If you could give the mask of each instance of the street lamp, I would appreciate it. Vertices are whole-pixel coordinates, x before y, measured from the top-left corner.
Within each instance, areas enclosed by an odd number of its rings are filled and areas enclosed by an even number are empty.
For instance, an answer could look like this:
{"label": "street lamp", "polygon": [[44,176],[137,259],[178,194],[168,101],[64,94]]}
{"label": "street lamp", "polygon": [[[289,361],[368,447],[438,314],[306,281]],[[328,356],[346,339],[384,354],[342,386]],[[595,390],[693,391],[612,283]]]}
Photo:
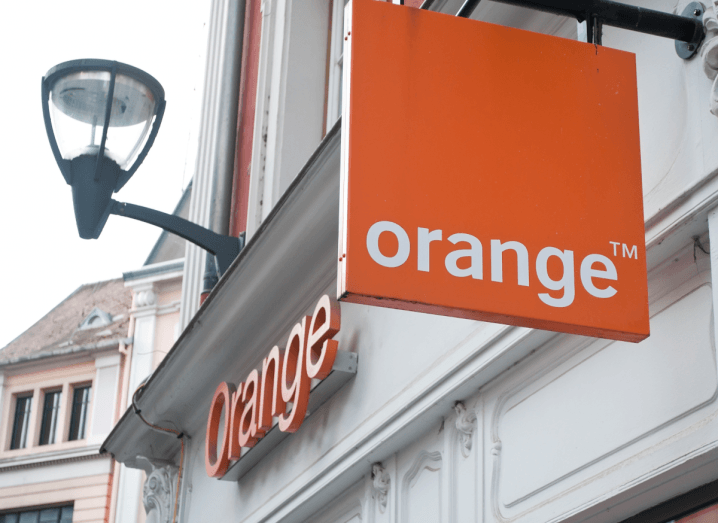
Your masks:
{"label": "street lamp", "polygon": [[127,183],[144,159],[152,145],[159,129],[165,109],[164,90],[157,80],[140,69],[119,62],[94,59],[82,59],[62,63],[50,69],[42,80],[42,100],[45,125],[51,148],[65,181],[72,187],[73,202],[79,235],[84,239],[98,239],[110,214],[121,215],[156,225],[200,246],[215,255],[220,275],[224,273],[242,248],[244,239],[221,235],[178,217],[136,205],[117,202],[112,199],[113,192],[117,192]]}

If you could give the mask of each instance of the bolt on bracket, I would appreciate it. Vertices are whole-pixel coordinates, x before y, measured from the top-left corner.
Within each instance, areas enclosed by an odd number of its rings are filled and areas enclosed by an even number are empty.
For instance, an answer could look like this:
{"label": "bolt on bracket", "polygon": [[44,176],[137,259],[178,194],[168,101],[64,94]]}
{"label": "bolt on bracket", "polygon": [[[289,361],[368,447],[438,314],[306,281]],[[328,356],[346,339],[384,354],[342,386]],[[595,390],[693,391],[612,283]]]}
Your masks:
{"label": "bolt on bracket", "polygon": [[[675,46],[676,52],[680,58],[687,60],[693,57],[697,52],[703,39],[701,36],[701,41],[695,42],[685,42],[677,40],[675,42]],[[681,13],[681,16],[701,20],[705,11],[705,7],[699,2],[690,2]]]}

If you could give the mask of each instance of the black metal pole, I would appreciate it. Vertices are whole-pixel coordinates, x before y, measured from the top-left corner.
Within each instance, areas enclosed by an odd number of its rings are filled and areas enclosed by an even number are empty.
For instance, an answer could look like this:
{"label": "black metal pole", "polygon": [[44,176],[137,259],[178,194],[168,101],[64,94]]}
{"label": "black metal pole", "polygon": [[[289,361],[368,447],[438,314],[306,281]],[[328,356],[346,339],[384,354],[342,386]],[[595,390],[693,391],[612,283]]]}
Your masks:
{"label": "black metal pole", "polygon": [[434,4],[435,0],[424,0],[420,7],[420,9],[427,10]]}
{"label": "black metal pole", "polygon": [[[581,22],[586,20],[589,25],[595,17],[597,29],[604,25],[650,34],[697,45],[702,41],[705,33],[700,17],[692,18],[619,3],[609,0],[494,0],[504,3],[574,18]],[[456,16],[468,18],[478,6],[481,0],[465,0]],[[435,0],[425,0],[420,8],[429,9]],[[589,33],[595,28],[591,27]]]}
{"label": "black metal pole", "polygon": [[695,44],[699,44],[704,35],[703,25],[700,20],[606,0],[495,0],[500,2],[534,9],[560,15],[573,17],[580,21],[584,21],[589,13],[595,15],[602,24]]}
{"label": "black metal pole", "polygon": [[244,239],[221,235],[177,216],[171,215],[148,208],[132,204],[119,202],[112,200],[111,212],[109,213],[134,219],[160,227],[193,243],[216,256],[219,271],[220,275],[224,274],[243,247]]}

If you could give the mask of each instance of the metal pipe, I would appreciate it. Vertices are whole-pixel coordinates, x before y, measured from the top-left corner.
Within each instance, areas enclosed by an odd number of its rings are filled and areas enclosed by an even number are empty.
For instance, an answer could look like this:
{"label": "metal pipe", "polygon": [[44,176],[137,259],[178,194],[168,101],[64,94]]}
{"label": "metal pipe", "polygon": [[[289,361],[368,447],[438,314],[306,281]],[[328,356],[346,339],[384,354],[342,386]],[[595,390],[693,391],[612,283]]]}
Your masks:
{"label": "metal pipe", "polygon": [[[619,3],[608,0],[497,0],[499,2],[575,18],[580,22],[584,21],[589,13],[596,16],[602,24],[619,28],[626,29],[689,43],[698,44],[704,36],[703,26],[700,20],[639,7]],[[472,0],[468,0],[464,5],[468,4]]]}
{"label": "metal pipe", "polygon": [[210,227],[213,231],[225,235],[229,233],[236,141],[239,94],[239,86],[244,35],[244,25],[246,4],[246,0],[231,0],[228,5],[226,19],[222,28],[217,28],[223,36],[220,63],[221,76],[217,101],[216,129],[216,170],[213,178],[210,211]]}
{"label": "metal pipe", "polygon": [[460,17],[468,18],[473,12],[476,8],[480,2],[480,0],[465,0],[464,4],[463,4],[455,16]]}
{"label": "metal pipe", "polygon": [[[235,0],[229,3],[224,30],[228,36],[224,37],[222,54],[223,60],[220,66],[223,72],[219,86],[218,101],[221,110],[216,119],[217,145],[216,167],[212,181],[210,209],[210,229],[222,235],[228,235],[231,217],[231,204],[232,200],[237,133],[237,119],[240,87],[241,61],[244,38],[244,24],[246,0]],[[201,299],[214,288],[219,278],[218,268],[210,251],[206,253],[202,282]]]}
{"label": "metal pipe", "polygon": [[420,9],[425,10],[427,10],[431,8],[431,7],[435,2],[435,0],[423,0],[425,1],[421,4]]}
{"label": "metal pipe", "polygon": [[[593,17],[601,24],[667,38],[697,45],[702,41],[705,33],[700,17],[692,18],[619,3],[609,0],[495,0],[502,3],[533,9],[558,15],[572,17],[581,22]],[[469,18],[479,4],[480,0],[466,0],[455,16]],[[422,9],[428,9],[434,0],[425,0]]]}

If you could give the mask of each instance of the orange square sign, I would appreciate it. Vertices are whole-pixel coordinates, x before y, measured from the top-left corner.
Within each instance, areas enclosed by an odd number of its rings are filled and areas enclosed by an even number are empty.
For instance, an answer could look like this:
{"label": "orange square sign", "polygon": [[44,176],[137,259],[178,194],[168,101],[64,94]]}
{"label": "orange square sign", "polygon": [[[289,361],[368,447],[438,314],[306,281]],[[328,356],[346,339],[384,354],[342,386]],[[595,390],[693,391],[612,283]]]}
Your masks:
{"label": "orange square sign", "polygon": [[338,297],[344,301],[638,342],[649,335],[649,326],[635,62],[633,53],[372,0],[353,0],[346,14]]}

